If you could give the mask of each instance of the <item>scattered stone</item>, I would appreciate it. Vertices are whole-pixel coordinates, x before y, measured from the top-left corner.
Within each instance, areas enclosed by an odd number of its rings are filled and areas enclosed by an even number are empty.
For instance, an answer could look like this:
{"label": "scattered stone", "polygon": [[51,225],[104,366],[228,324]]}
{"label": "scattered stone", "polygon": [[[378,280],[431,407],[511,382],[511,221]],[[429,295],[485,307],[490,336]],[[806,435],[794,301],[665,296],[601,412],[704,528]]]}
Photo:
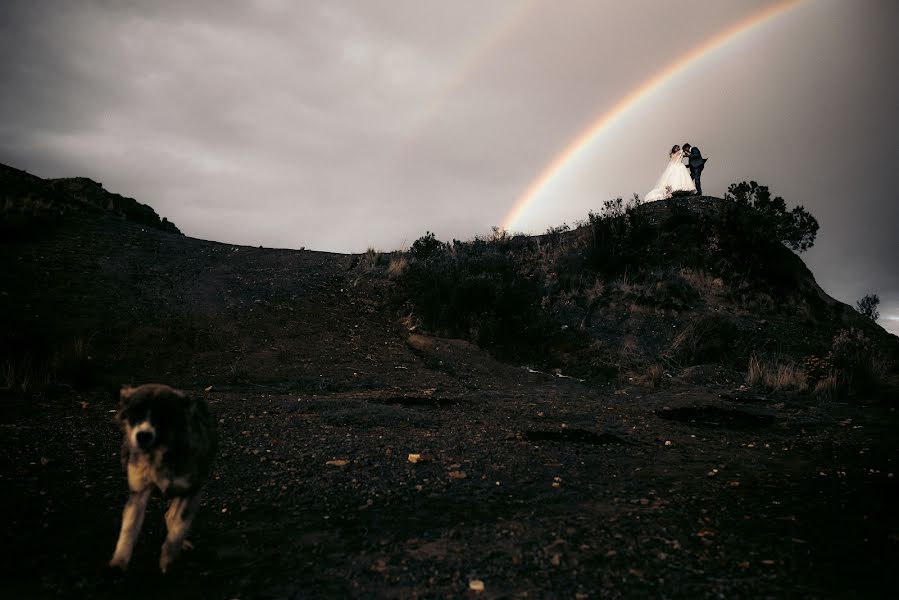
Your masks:
{"label": "scattered stone", "polygon": [[204,389],[205,392],[209,392],[212,391],[213,387],[214,386],[210,385],[205,388]]}
{"label": "scattered stone", "polygon": [[448,472],[448,476],[453,479],[463,479],[467,477],[466,473],[464,471],[458,470],[453,470]]}
{"label": "scattered stone", "polygon": [[387,565],[386,560],[380,559],[371,565],[370,570],[374,572],[383,573],[387,570]]}
{"label": "scattered stone", "polygon": [[475,579],[476,580],[470,580],[469,585],[469,590],[477,592],[483,592],[485,589],[485,585],[483,581]]}
{"label": "scattered stone", "polygon": [[409,453],[407,458],[409,462],[414,464],[419,462],[421,459],[421,454],[415,453]]}
{"label": "scattered stone", "polygon": [[349,460],[340,459],[336,459],[334,460],[330,460],[325,463],[328,465],[342,467],[348,464]]}

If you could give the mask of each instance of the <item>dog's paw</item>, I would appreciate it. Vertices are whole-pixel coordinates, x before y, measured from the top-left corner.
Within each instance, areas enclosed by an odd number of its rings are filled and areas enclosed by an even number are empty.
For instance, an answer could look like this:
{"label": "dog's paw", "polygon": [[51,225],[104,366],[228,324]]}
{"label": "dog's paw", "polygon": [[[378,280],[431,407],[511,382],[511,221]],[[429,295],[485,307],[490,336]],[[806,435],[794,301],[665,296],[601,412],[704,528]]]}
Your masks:
{"label": "dog's paw", "polygon": [[109,562],[108,565],[109,569],[115,571],[119,572],[123,572],[127,571],[129,561],[123,558],[114,556]]}
{"label": "dog's paw", "polygon": [[159,568],[163,575],[170,571],[173,564],[180,553],[181,547],[176,548],[167,543],[163,544],[159,562]]}

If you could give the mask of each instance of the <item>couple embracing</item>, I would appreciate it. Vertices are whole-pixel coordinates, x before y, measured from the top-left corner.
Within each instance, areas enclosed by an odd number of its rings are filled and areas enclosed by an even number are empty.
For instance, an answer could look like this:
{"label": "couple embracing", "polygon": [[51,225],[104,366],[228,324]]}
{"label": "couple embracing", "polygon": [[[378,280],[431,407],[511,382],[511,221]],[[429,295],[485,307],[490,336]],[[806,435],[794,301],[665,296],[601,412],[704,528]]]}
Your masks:
{"label": "couple embracing", "polygon": [[683,147],[675,145],[670,152],[668,165],[652,190],[646,194],[644,201],[652,201],[670,198],[675,194],[682,193],[702,195],[701,174],[707,159],[703,158],[699,149],[686,142]]}

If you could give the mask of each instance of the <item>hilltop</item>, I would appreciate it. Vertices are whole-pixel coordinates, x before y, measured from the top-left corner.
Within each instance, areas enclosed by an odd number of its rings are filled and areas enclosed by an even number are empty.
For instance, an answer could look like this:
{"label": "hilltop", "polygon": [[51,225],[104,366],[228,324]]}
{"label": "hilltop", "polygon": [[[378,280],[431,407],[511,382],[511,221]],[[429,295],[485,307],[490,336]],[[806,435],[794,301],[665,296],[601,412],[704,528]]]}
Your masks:
{"label": "hilltop", "polygon": [[791,373],[792,377],[767,386],[782,391],[814,390],[818,395],[862,393],[868,397],[875,391],[855,377],[855,389],[848,389],[848,379],[857,374],[835,373],[841,354],[866,355],[865,364],[854,365],[872,380],[895,370],[899,340],[852,308],[828,296],[790,245],[800,250],[812,245],[818,223],[801,207],[789,211],[762,186],[733,188],[744,198],[685,197],[649,203],[613,201],[574,228],[557,227],[540,236],[509,235],[501,230],[486,238],[444,244],[430,234],[416,241],[393,295],[417,326],[441,335],[468,339],[494,352],[498,357],[597,382],[627,378],[657,385],[676,377],[690,383],[739,381],[748,370],[765,380]]}
{"label": "hilltop", "polygon": [[174,233],[180,233],[177,227],[165,218],[161,218],[150,206],[105,190],[100,183],[84,177],[53,179],[45,180],[9,166],[0,164],[0,222],[7,233],[29,226],[46,225],[63,218],[72,218],[85,215],[109,215],[138,224]]}
{"label": "hilltop", "polygon": [[[899,585],[889,565],[899,559],[896,415],[892,398],[896,338],[824,293],[797,255],[778,241],[756,239],[755,220],[738,220],[724,199],[698,198],[631,207],[613,204],[579,225],[532,237],[506,235],[446,244],[427,234],[407,252],[354,255],[245,247],[188,238],[167,221],[86,179],[45,180],[2,167],[0,318],[0,421],[5,429],[0,471],[6,488],[0,508],[10,517],[1,544],[11,551],[0,569],[10,591],[25,596],[157,597],[422,597],[467,595],[471,579],[485,582],[485,596],[641,597],[878,596]],[[192,537],[196,550],[166,579],[155,572],[164,506],[154,499],[128,576],[122,581],[101,573],[115,541],[126,486],[118,462],[119,435],[111,419],[117,385],[151,381],[169,383],[206,398],[219,421],[222,450]]]}

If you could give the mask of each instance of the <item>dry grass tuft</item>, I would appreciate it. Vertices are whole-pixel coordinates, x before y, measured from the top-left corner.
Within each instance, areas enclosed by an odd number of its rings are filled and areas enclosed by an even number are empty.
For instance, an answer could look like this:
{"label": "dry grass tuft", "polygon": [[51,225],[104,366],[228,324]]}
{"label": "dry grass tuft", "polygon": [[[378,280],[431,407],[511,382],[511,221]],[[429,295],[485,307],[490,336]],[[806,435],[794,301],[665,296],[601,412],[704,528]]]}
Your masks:
{"label": "dry grass tuft", "polygon": [[745,381],[751,386],[763,387],[769,391],[805,391],[808,387],[805,373],[802,369],[791,363],[773,363],[765,362],[754,355],[750,358]]}
{"label": "dry grass tuft", "polygon": [[667,382],[665,369],[661,365],[656,363],[648,367],[641,373],[633,375],[631,379],[637,385],[654,389],[664,386]]}
{"label": "dry grass tuft", "polygon": [[409,264],[409,259],[403,254],[394,254],[389,260],[387,268],[387,274],[392,280],[400,277],[407,271]]}
{"label": "dry grass tuft", "polygon": [[370,272],[376,270],[381,262],[382,253],[372,248],[368,248],[364,254],[361,257],[360,261],[366,271]]}
{"label": "dry grass tuft", "polygon": [[822,399],[836,399],[841,395],[842,391],[839,379],[836,374],[831,374],[817,381],[814,387],[814,395]]}

